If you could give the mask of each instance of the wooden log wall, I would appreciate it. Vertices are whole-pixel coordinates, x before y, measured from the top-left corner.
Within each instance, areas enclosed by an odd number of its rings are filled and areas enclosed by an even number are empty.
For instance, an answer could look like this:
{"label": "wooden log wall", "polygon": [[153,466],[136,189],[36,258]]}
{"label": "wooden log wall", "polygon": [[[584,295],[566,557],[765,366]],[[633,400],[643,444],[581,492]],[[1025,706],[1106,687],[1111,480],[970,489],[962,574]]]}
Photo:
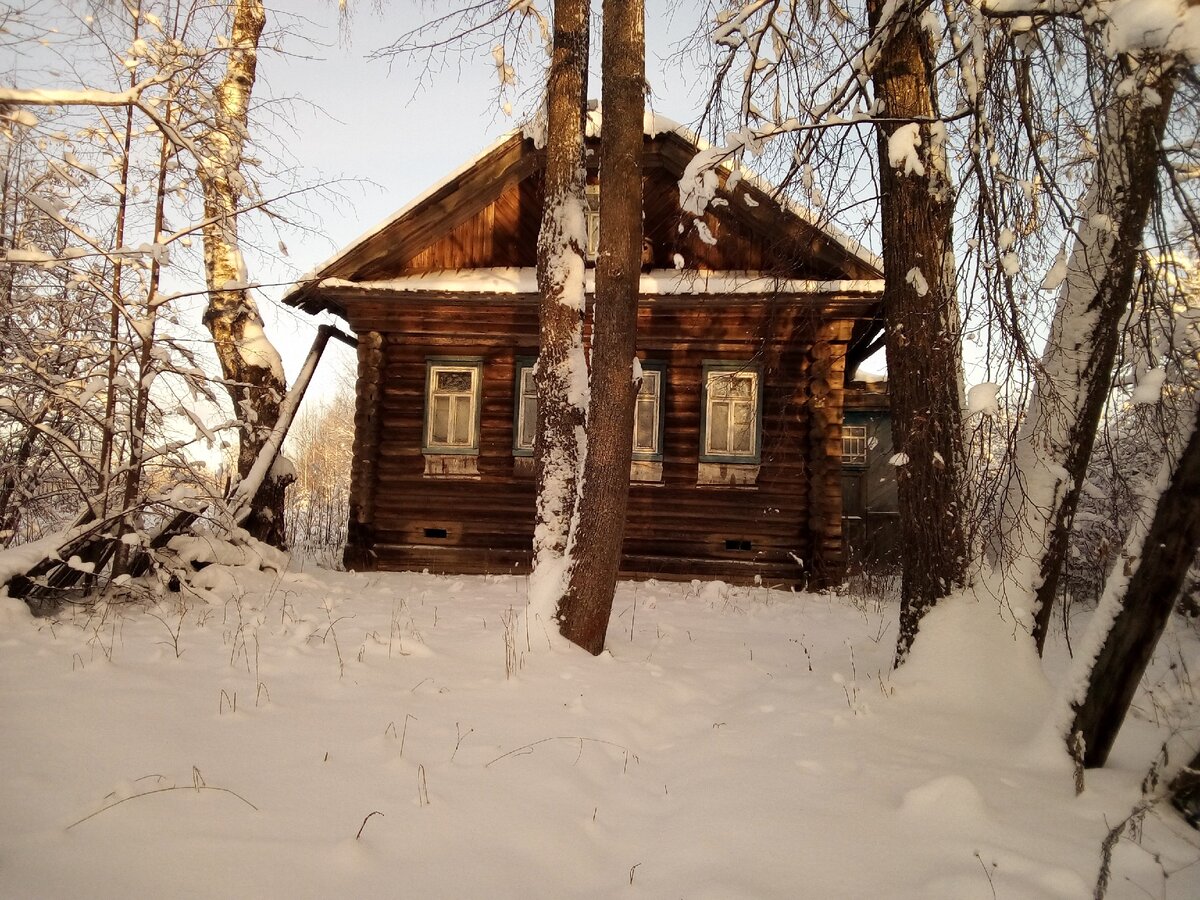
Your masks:
{"label": "wooden log wall", "polygon": [[[809,304],[736,298],[660,299],[644,302],[639,311],[639,356],[665,365],[663,473],[661,482],[631,484],[623,567],[625,576],[717,578],[793,585],[816,572],[830,578],[841,562],[840,428],[843,356],[854,319],[828,322],[829,312]],[[534,483],[530,467],[512,456],[515,358],[536,355],[537,311],[534,296],[493,296],[472,300],[440,295],[378,297],[364,294],[342,298],[357,333],[382,335],[377,351],[361,350],[358,426],[353,483],[356,516],[346,557],[360,567],[494,573],[522,570],[528,565],[533,522]],[[698,485],[702,365],[709,360],[749,361],[763,372],[762,461],[754,486]],[[478,478],[427,477],[421,452],[427,358],[431,356],[481,357],[483,372]],[[802,573],[796,558],[808,561]]]}

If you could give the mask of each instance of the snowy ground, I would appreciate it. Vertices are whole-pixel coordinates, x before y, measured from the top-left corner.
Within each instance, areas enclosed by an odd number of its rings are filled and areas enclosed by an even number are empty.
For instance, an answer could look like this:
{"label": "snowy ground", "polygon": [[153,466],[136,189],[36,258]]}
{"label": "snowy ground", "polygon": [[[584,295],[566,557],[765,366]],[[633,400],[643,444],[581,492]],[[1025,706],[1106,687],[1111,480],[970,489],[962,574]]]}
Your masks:
{"label": "snowy ground", "polygon": [[[1197,638],[1181,625],[1108,769],[1088,774],[1088,791],[1075,797],[1070,767],[1054,745],[1038,738],[1054,692],[991,603],[951,604],[934,614],[904,671],[890,674],[895,612],[875,602],[704,584],[622,584],[604,656],[549,647],[541,627],[505,628],[524,598],[524,578],[443,578],[410,574],[240,572],[224,603],[190,602],[34,621],[17,602],[0,598],[0,897],[252,897],[1047,898],[1091,898],[1104,834],[1139,801],[1141,778],[1179,707],[1193,698],[1180,670],[1200,671]],[[1124,838],[1115,851],[1110,897],[1200,897],[1198,836],[1161,804],[1146,816],[1140,845]],[[1049,668],[1065,671],[1065,650]]]}

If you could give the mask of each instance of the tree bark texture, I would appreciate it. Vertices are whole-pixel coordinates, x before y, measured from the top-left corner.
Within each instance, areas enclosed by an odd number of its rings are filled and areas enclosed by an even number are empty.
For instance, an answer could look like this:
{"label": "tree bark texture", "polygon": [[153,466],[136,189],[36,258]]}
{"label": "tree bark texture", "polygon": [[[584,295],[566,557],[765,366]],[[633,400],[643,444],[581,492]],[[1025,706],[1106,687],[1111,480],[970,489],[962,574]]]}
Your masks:
{"label": "tree bark texture", "polygon": [[591,378],[591,401],[587,430],[587,450],[579,499],[579,521],[567,553],[572,559],[568,589],[559,610],[562,635],[595,655],[603,650],[619,567],[627,503],[632,452],[633,414],[636,391],[633,375],[642,245],[642,171],[645,77],[644,0],[604,0],[603,11],[602,123],[600,149],[601,212],[599,254],[597,259]]}
{"label": "tree bark texture", "polygon": [[[940,599],[964,584],[967,561],[964,521],[960,319],[957,305],[951,231],[954,197],[946,162],[943,128],[920,124],[920,153],[924,172],[906,172],[889,163],[889,139],[901,125],[882,122],[877,129],[880,161],[882,245],[885,268],[883,299],[894,448],[908,461],[896,465],[902,556],[902,603],[896,662],[903,663],[924,615]],[[921,27],[911,9],[897,10],[891,23],[880,23],[885,0],[868,0],[871,29],[887,27],[891,32],[872,77],[877,96],[883,103],[882,115],[892,119],[917,119],[925,123],[936,118],[934,56],[929,34]]]}
{"label": "tree bark texture", "polygon": [[[1147,102],[1141,88],[1122,98],[1113,94],[1097,136],[1099,153],[1093,180],[1084,199],[1048,342],[1037,371],[1026,419],[1018,438],[1014,469],[1005,499],[1002,552],[1009,554],[1006,582],[1017,592],[1016,603],[1034,610],[1033,632],[1038,652],[1042,652],[1067,552],[1070,532],[1103,409],[1110,392],[1114,365],[1121,338],[1121,324],[1132,301],[1143,236],[1156,186],[1160,145],[1174,89],[1169,78],[1139,79],[1139,87],[1153,87],[1162,102]],[[1126,72],[1115,68],[1111,81],[1123,80]]]}
{"label": "tree bark texture", "polygon": [[548,81],[545,201],[537,254],[537,276],[539,291],[539,356],[535,377],[538,400],[535,446],[537,492],[530,596],[534,611],[548,619],[555,614],[566,585],[566,547],[575,508],[584,437],[586,409],[586,363],[583,347],[584,277],[586,249],[584,131],[588,50],[589,0],[559,0],[554,9],[554,43]]}
{"label": "tree bark texture", "polygon": [[[240,422],[238,466],[239,477],[246,478],[276,421],[286,388],[281,360],[263,332],[263,321],[246,285],[246,271],[239,244],[237,214],[244,183],[240,169],[247,130],[250,97],[255,82],[258,44],[267,18],[261,0],[235,0],[226,73],[214,92],[215,124],[202,142],[204,158],[199,161],[198,175],[204,194],[204,259],[209,301],[203,320],[211,334],[234,410]],[[251,512],[244,525],[253,536],[281,548],[285,546],[283,498],[285,484],[268,477],[254,499]]]}
{"label": "tree bark texture", "polygon": [[1169,785],[1169,793],[1172,803],[1185,819],[1193,828],[1200,829],[1200,751],[1189,762],[1175,777]]}
{"label": "tree bark texture", "polygon": [[[1104,766],[1138,685],[1175,606],[1200,541],[1200,408],[1193,413],[1186,444],[1176,457],[1168,485],[1158,498],[1149,527],[1136,550],[1127,556],[1130,573],[1117,568],[1110,576],[1106,591],[1116,593],[1117,611],[1091,668],[1084,698],[1074,706],[1075,717],[1067,738],[1070,745],[1077,734],[1083,738],[1085,767]],[[1108,598],[1104,597],[1096,614],[1101,616]]]}

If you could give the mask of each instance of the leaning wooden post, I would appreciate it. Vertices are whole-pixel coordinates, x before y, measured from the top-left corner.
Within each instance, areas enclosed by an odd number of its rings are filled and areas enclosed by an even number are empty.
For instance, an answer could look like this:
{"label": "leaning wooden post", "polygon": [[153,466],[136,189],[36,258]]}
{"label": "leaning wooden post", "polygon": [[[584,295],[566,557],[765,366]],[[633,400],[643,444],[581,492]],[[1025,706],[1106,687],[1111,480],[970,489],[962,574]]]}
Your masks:
{"label": "leaning wooden post", "polygon": [[247,476],[241,480],[228,499],[227,505],[233,524],[240,524],[251,513],[251,504],[261,485],[274,465],[284,440],[330,337],[336,337],[351,346],[357,346],[356,340],[333,326],[325,324],[319,326],[317,335],[302,368],[293,385],[286,395],[280,406],[279,416]]}

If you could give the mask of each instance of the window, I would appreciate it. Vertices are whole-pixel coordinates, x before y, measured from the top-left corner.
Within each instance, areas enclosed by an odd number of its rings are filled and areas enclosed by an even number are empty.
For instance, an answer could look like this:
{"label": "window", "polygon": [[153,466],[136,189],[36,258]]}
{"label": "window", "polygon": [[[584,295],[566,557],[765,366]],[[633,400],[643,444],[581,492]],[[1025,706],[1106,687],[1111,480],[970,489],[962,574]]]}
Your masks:
{"label": "window", "polygon": [[429,358],[427,362],[427,377],[424,444],[423,451],[427,454],[477,454],[479,445],[479,424],[482,359],[463,359]]}
{"label": "window", "polygon": [[[633,480],[660,480],[662,467],[651,469],[637,467],[636,461],[661,461],[663,434],[662,400],[665,368],[661,362],[642,362],[642,382],[635,400],[634,422],[632,439],[635,464]],[[534,372],[536,359],[519,356],[515,361],[513,453],[518,457],[533,456],[538,404]]]}
{"label": "window", "polygon": [[848,425],[844,424],[842,430],[842,464],[865,465],[867,460],[868,443],[866,426],[858,425]]}
{"label": "window", "polygon": [[757,464],[759,460],[759,446],[761,426],[760,373],[748,363],[709,362],[704,364],[703,399],[703,413],[701,462],[713,462]]}
{"label": "window", "polygon": [[536,432],[537,414],[537,395],[534,375],[535,359],[527,357],[518,357],[515,361],[516,378],[514,402],[514,436],[513,451],[515,456],[532,456]]}
{"label": "window", "polygon": [[589,261],[594,261],[598,255],[600,222],[600,186],[598,182],[586,185],[585,192],[587,207],[585,211],[586,243],[586,256]]}
{"label": "window", "polygon": [[635,400],[633,435],[633,455],[635,460],[661,460],[663,427],[662,408],[662,388],[665,369],[661,363],[652,363],[642,362],[642,381]]}

